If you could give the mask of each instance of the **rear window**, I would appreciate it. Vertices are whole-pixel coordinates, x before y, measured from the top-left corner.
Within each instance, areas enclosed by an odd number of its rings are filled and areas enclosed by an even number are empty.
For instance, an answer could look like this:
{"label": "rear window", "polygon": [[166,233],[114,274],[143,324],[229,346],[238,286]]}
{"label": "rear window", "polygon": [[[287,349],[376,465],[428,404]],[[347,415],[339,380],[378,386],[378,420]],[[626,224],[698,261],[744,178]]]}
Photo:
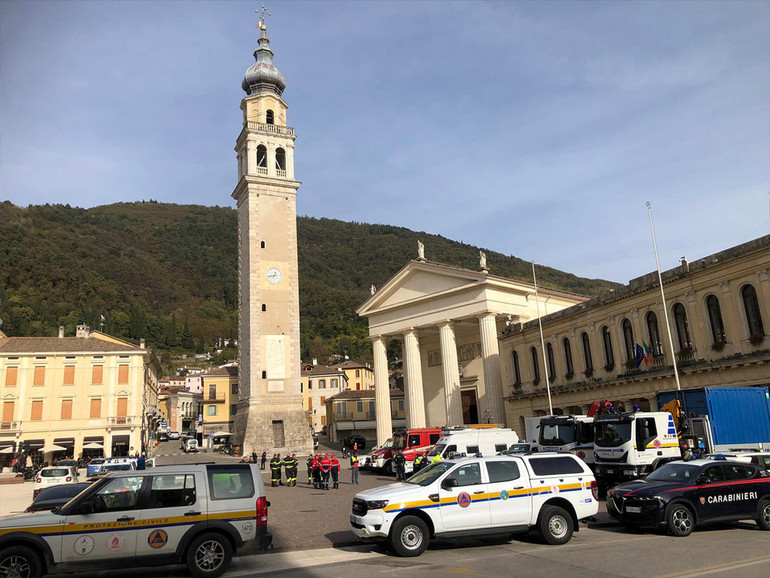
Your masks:
{"label": "rear window", "polygon": [[209,484],[213,500],[224,499],[228,499],[249,498],[254,496],[254,486],[251,471],[248,465],[240,468],[229,466],[220,467],[214,466],[207,467]]}
{"label": "rear window", "polygon": [[521,477],[517,463],[511,460],[507,460],[505,461],[492,461],[486,462],[490,483],[503,482],[515,480]]}
{"label": "rear window", "polygon": [[53,469],[45,469],[40,472],[41,477],[60,477],[70,475],[70,470],[67,468],[57,468]]}
{"label": "rear window", "polygon": [[569,456],[559,456],[555,457],[532,458],[529,461],[533,471],[537,475],[552,475],[571,474],[584,473],[582,466],[576,459]]}

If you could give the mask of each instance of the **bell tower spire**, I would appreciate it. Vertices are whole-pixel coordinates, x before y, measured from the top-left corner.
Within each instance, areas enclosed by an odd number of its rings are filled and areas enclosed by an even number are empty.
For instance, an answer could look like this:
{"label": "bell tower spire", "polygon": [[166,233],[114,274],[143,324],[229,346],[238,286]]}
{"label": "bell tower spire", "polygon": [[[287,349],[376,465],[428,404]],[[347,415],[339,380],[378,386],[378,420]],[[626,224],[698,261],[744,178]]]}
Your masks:
{"label": "bell tower spire", "polygon": [[312,448],[310,429],[303,409],[300,382],[299,293],[296,218],[296,194],[300,184],[294,177],[294,128],[287,125],[288,106],[282,97],[287,81],[274,65],[264,17],[269,14],[263,5],[258,28],[260,32],[257,48],[254,53],[255,63],[247,69],[241,86],[246,94],[241,103],[243,126],[235,146],[238,169],[238,182],[231,196],[237,200],[239,248],[239,372],[240,397],[234,423],[235,440],[245,451],[269,449],[274,452],[309,452]]}

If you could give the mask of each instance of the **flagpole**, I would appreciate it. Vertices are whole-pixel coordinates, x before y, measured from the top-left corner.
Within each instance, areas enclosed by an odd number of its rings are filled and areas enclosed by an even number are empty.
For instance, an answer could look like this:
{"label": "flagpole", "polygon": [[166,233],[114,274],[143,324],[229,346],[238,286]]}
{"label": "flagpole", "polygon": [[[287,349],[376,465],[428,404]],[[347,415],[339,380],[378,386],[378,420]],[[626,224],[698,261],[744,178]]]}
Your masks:
{"label": "flagpole", "polygon": [[539,298],[534,262],[532,262],[532,268],[535,291],[537,312],[541,344],[542,352],[543,350],[544,370],[548,397],[549,409],[549,415],[554,415],[553,412],[552,401],[550,389],[550,383],[548,371],[548,365],[546,357],[546,351],[543,334],[542,323],[539,310]]}
{"label": "flagpole", "polygon": [[663,303],[664,317],[666,325],[670,352],[672,357],[674,374],[678,392],[681,390],[677,364],[667,310],[667,306],[664,292],[660,265],[652,217],[651,210],[651,204],[648,200],[646,204],[648,211],[648,215],[655,256],[661,295]]}

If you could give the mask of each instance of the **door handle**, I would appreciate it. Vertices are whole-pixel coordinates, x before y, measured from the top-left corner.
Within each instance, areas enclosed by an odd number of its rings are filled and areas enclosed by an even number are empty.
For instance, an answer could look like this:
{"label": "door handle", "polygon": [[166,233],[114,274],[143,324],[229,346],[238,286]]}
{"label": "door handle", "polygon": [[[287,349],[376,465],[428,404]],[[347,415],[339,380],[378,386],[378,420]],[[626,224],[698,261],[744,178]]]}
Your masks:
{"label": "door handle", "polygon": [[513,490],[517,490],[524,489],[524,487],[522,486],[518,486],[513,488],[515,489]]}
{"label": "door handle", "polygon": [[116,521],[121,522],[133,521],[135,519],[134,517],[124,516],[122,517],[117,519]]}
{"label": "door handle", "polygon": [[184,514],[186,516],[196,516],[201,514],[201,512],[191,511],[189,511]]}
{"label": "door handle", "polygon": [[474,492],[474,495],[483,494],[484,492],[485,491],[482,490]]}

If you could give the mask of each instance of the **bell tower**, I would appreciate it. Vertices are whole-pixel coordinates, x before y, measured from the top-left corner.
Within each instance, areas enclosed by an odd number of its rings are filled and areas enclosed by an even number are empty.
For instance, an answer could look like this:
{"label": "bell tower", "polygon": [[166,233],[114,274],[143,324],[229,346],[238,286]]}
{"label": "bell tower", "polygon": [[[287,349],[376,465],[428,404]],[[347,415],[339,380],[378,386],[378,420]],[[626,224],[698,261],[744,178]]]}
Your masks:
{"label": "bell tower", "polygon": [[240,397],[234,423],[235,442],[246,452],[257,451],[308,453],[312,448],[311,434],[303,408],[300,387],[300,334],[297,239],[296,224],[296,194],[300,184],[294,178],[294,129],[287,125],[287,104],[281,97],[287,81],[274,65],[264,20],[260,20],[258,46],[254,53],[256,62],[246,72],[242,85],[246,95],[242,101],[243,127],[236,141],[238,182],[232,194],[237,202],[239,269],[239,371]]}

